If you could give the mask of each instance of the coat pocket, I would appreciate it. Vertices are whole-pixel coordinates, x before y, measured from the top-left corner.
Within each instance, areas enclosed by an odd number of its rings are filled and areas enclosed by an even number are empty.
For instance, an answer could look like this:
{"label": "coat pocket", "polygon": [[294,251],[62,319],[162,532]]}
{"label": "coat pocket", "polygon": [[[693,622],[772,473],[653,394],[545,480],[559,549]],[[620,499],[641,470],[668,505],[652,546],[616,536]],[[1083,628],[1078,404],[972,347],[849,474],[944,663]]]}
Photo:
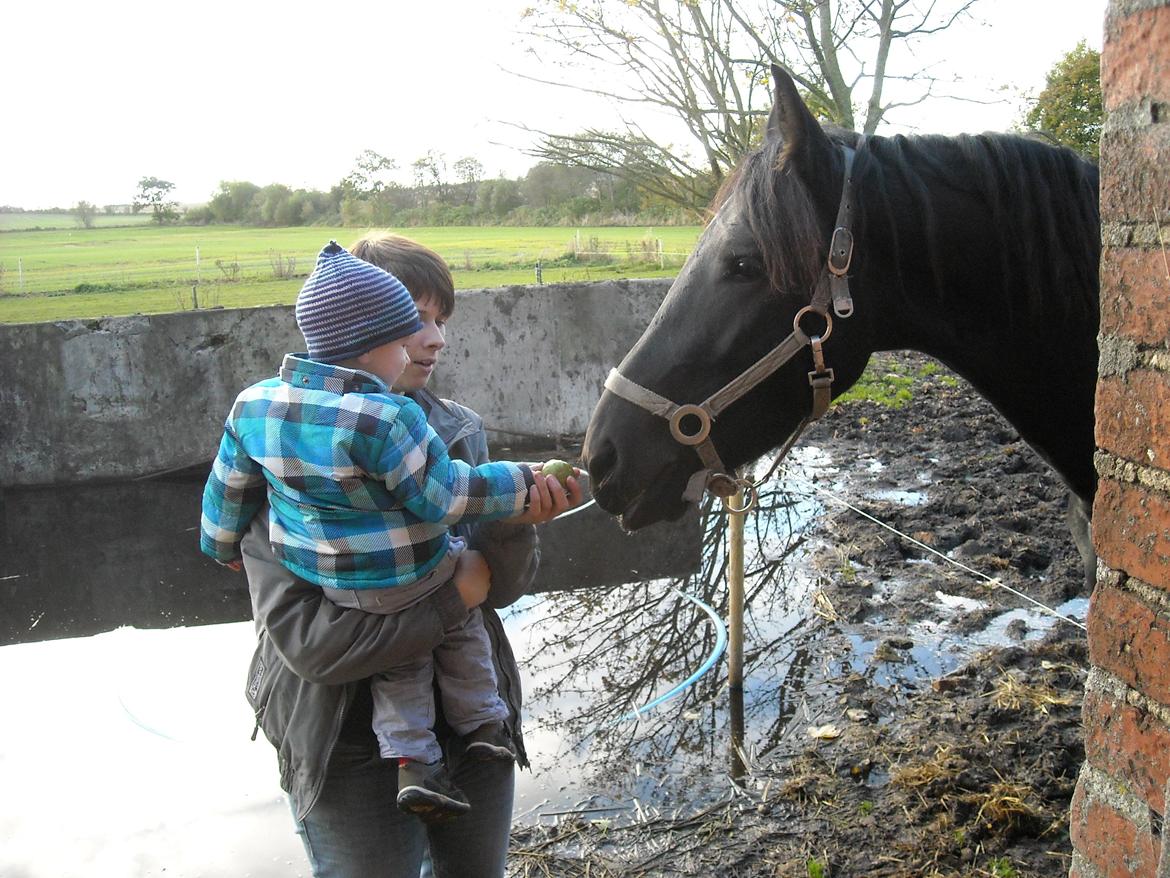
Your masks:
{"label": "coat pocket", "polygon": [[263,730],[268,740],[278,748],[286,732],[284,716],[288,713],[278,703],[281,699],[278,692],[281,676],[289,672],[265,632],[261,632],[256,649],[249,665],[245,691],[245,696],[255,715],[256,725],[252,736],[254,740],[258,730]]}

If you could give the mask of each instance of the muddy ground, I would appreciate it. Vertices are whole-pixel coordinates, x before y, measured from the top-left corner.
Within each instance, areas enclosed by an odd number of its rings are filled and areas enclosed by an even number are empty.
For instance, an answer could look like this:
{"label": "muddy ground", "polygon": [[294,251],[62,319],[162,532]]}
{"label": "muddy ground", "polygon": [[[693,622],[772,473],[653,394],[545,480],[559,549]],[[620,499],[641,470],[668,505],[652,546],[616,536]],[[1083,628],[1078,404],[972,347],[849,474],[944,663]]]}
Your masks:
{"label": "muddy ground", "polygon": [[[1083,751],[1080,733],[1081,690],[1087,667],[1084,631],[1063,621],[1040,626],[1034,614],[1004,623],[1004,611],[1026,603],[973,574],[948,566],[917,544],[896,537],[833,500],[803,537],[816,586],[806,607],[818,654],[837,656],[834,664],[813,661],[802,671],[806,695],[784,720],[784,733],[763,752],[750,753],[748,772],[738,788],[723,778],[697,780],[688,803],[616,820],[587,813],[562,815],[553,823],[517,826],[513,838],[510,874],[560,876],[996,876],[1067,875],[1071,856],[1066,817]],[[911,401],[897,409],[865,399],[835,406],[801,443],[827,451],[835,470],[819,482],[843,499],[966,566],[1052,606],[1086,596],[1079,559],[1064,522],[1065,492],[1059,480],[993,409],[962,382],[925,358],[905,354],[876,357],[869,370]],[[924,639],[978,640],[998,620],[990,648],[969,648],[955,664],[923,662],[915,650]]]}

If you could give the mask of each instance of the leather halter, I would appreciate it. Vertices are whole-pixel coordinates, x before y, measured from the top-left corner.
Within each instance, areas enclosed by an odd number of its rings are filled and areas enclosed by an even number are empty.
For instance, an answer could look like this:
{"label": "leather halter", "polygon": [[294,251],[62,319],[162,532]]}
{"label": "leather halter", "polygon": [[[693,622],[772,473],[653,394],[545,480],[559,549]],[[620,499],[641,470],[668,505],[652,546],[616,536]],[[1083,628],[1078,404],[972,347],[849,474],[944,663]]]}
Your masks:
{"label": "leather halter", "polygon": [[[683,497],[688,501],[697,502],[704,490],[726,499],[742,487],[749,495],[744,507],[732,511],[744,511],[754,505],[757,484],[735,477],[722,462],[710,438],[711,425],[718,415],[807,347],[811,348],[814,369],[807,374],[813,397],[812,408],[783,445],[776,463],[784,457],[809,423],[821,417],[829,408],[834,371],[825,364],[822,344],[831,336],[833,322],[828,307],[831,300],[833,313],[839,318],[848,318],[854,310],[848,280],[854,241],[851,229],[854,202],[852,172],[856,152],[863,147],[863,135],[855,148],[844,147],[844,179],[839,207],[826,261],[809,304],[801,308],[794,317],[792,332],[758,361],[699,404],[677,404],[626,378],[615,368],[609,374],[604,384],[605,389],[653,414],[668,419],[671,435],[681,444],[694,447],[704,467],[692,476]],[[824,327],[820,334],[804,330],[801,322],[810,316],[823,321]]]}

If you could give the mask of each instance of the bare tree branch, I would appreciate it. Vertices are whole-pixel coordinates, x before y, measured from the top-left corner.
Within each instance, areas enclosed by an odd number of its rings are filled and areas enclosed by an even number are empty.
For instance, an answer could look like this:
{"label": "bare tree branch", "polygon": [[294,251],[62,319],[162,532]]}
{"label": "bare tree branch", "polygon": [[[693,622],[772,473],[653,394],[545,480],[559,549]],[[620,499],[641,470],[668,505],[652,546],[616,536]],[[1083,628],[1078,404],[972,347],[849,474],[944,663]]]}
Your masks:
{"label": "bare tree branch", "polygon": [[[769,111],[768,65],[776,63],[790,70],[814,112],[824,120],[873,134],[891,108],[910,106],[934,95],[935,77],[925,69],[907,73],[904,58],[914,42],[950,28],[972,9],[979,0],[575,0],[535,0],[527,19],[527,33],[555,53],[561,72],[551,74],[552,65],[540,52],[541,71],[511,71],[524,78],[588,94],[630,109],[624,131],[538,132],[544,142],[529,152],[536,156],[614,174],[652,195],[697,211],[760,135],[759,119]],[[656,146],[638,109],[652,107],[680,123],[684,141],[667,150]],[[917,96],[888,98],[884,86],[889,78],[921,83]],[[651,179],[653,174],[669,174],[669,179]],[[860,101],[858,89],[868,90]]]}

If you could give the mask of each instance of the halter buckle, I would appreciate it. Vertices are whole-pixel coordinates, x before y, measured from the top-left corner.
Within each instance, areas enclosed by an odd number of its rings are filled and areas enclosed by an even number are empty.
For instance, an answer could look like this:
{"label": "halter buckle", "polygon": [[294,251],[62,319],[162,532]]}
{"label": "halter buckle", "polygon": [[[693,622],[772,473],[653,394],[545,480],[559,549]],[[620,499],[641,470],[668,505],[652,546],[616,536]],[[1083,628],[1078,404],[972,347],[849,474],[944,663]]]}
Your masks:
{"label": "halter buckle", "polygon": [[842,226],[838,226],[834,231],[830,244],[827,264],[831,273],[837,276],[842,276],[846,274],[850,266],[853,253],[853,236],[850,230]]}
{"label": "halter buckle", "polygon": [[809,385],[815,389],[831,386],[836,377],[832,368],[826,368],[821,370],[815,370],[808,372]]}

